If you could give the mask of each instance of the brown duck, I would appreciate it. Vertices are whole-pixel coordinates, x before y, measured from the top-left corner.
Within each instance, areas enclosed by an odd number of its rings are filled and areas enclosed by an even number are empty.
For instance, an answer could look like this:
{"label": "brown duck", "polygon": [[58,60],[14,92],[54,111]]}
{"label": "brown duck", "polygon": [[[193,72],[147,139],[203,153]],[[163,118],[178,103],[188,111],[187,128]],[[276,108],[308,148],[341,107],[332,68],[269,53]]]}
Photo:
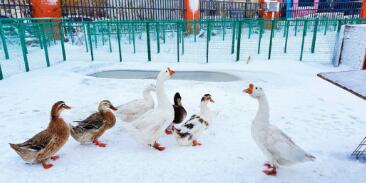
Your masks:
{"label": "brown duck", "polygon": [[47,128],[23,143],[17,144],[10,144],[11,148],[13,148],[20,156],[23,160],[29,162],[33,163],[37,162],[42,164],[45,169],[51,168],[53,165],[45,162],[48,159],[57,160],[60,156],[55,155],[63,146],[69,138],[69,127],[65,122],[60,116],[60,114],[63,110],[72,108],[61,101],[55,103],[52,107],[51,114],[51,120]]}
{"label": "brown duck", "polygon": [[84,120],[82,121],[74,121],[78,123],[78,125],[73,127],[70,123],[70,127],[71,135],[74,139],[82,144],[90,143],[94,143],[96,145],[100,147],[106,147],[106,144],[99,142],[98,138],[103,135],[105,131],[111,128],[115,125],[116,119],[114,114],[112,110],[116,111],[118,109],[113,106],[111,102],[107,100],[102,100],[104,101],[101,101],[98,108],[98,112],[94,113]]}

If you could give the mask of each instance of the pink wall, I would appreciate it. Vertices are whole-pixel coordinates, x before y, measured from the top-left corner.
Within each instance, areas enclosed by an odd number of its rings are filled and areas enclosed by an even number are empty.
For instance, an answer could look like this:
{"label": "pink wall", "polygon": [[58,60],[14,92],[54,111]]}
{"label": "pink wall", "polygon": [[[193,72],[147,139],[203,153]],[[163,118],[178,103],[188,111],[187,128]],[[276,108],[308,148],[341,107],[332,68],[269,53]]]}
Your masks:
{"label": "pink wall", "polygon": [[[316,13],[318,8],[318,4],[319,0],[314,0],[314,5],[312,9],[310,6],[300,7],[298,7],[298,0],[293,0],[293,5],[292,10],[293,8],[293,14],[292,12],[293,17],[301,17],[311,14]],[[306,10],[301,10],[303,9],[308,9]]]}

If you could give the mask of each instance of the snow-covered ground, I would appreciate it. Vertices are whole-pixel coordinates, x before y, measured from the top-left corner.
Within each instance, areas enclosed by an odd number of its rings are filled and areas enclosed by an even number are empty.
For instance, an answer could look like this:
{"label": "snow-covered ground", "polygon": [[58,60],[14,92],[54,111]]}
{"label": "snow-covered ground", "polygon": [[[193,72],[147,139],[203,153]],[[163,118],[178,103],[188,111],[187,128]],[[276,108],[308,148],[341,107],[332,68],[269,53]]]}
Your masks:
{"label": "snow-covered ground", "polygon": [[[365,164],[350,159],[349,155],[365,135],[366,113],[366,105],[365,101],[315,76],[320,72],[341,70],[345,68],[334,68],[329,64],[310,62],[299,62],[295,59],[275,59],[270,61],[253,58],[249,64],[229,62],[204,64],[167,62],[127,62],[119,63],[103,58],[97,58],[93,63],[80,56],[80,60],[67,61],[51,67],[13,75],[0,82],[0,158],[0,182],[92,182],[250,182],[343,182],[362,182],[366,179]],[[114,128],[107,132],[100,140],[109,144],[104,149],[91,145],[80,145],[71,138],[59,152],[60,158],[51,169],[45,170],[39,165],[27,165],[7,144],[21,142],[48,126],[50,106],[59,99],[74,107],[69,111],[65,111],[62,115],[67,122],[83,119],[96,109],[99,101],[103,99],[110,99],[115,106],[140,97],[142,88],[155,80],[131,80],[96,78],[87,75],[99,71],[121,69],[140,69],[159,70],[168,66],[178,71],[220,71],[238,76],[242,80],[231,82],[211,82],[179,80],[167,80],[166,85],[167,92],[172,99],[175,92],[179,91],[183,99],[183,104],[190,115],[198,111],[199,100],[203,94],[210,93],[216,102],[210,106],[219,113],[207,132],[201,136],[202,147],[179,147],[172,136],[163,136],[159,142],[167,147],[166,151],[160,152],[139,144],[121,127],[123,122],[119,120]],[[281,167],[277,177],[267,177],[261,172],[265,159],[251,137],[251,123],[258,106],[257,102],[242,92],[250,82],[264,87],[269,101],[272,123],[278,126],[291,136],[293,140],[310,153],[317,157],[316,161],[288,167]]]}

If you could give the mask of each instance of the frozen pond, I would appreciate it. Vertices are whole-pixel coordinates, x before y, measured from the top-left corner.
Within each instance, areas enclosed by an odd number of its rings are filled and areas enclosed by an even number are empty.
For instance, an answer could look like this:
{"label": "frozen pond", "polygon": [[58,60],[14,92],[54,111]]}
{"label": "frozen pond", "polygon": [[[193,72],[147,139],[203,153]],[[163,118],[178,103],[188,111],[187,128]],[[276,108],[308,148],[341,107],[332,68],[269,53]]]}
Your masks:
{"label": "frozen pond", "polygon": [[[176,72],[172,78],[172,79],[183,80],[207,81],[210,82],[227,82],[240,80],[240,78],[234,75],[229,74],[220,72],[202,71],[176,71]],[[90,75],[91,76],[102,78],[106,78],[129,79],[155,79],[160,71],[137,70],[111,70],[109,71],[104,71],[95,73]]]}

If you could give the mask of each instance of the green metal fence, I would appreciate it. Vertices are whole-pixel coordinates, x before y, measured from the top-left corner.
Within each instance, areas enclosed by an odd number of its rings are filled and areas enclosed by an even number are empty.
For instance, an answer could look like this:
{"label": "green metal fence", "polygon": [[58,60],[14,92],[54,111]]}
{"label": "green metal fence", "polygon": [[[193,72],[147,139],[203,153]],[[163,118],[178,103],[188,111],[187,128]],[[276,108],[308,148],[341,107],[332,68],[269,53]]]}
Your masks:
{"label": "green metal fence", "polygon": [[[4,62],[12,62],[12,52],[21,51],[24,69],[26,72],[30,71],[30,64],[28,58],[30,48],[33,50],[37,48],[43,49],[44,63],[48,68],[52,65],[49,53],[50,48],[57,47],[58,54],[65,62],[70,55],[64,44],[77,45],[81,38],[86,53],[88,53],[91,61],[95,61],[95,54],[99,54],[105,47],[109,53],[118,52],[118,60],[121,62],[125,61],[125,56],[136,54],[145,54],[146,61],[154,61],[153,56],[167,54],[163,49],[168,47],[177,51],[168,53],[176,56],[176,61],[180,62],[184,56],[198,54],[205,57],[200,60],[207,63],[212,61],[212,55],[216,54],[218,50],[225,50],[227,56],[235,61],[242,60],[244,56],[248,56],[248,51],[263,56],[269,60],[276,55],[284,55],[289,54],[289,42],[293,43],[291,47],[299,46],[300,50],[296,53],[292,50],[292,54],[297,54],[300,61],[304,60],[304,51],[309,50],[310,54],[318,55],[317,48],[319,37],[326,37],[329,33],[333,34],[329,39],[336,40],[334,34],[338,33],[343,24],[361,24],[366,23],[366,19],[299,19],[293,20],[243,19],[202,20],[192,21],[181,20],[159,21],[105,21],[83,22],[72,22],[66,19],[0,19],[0,59],[4,58]],[[4,78],[0,61],[0,79]],[[126,52],[128,46],[130,51]]]}

